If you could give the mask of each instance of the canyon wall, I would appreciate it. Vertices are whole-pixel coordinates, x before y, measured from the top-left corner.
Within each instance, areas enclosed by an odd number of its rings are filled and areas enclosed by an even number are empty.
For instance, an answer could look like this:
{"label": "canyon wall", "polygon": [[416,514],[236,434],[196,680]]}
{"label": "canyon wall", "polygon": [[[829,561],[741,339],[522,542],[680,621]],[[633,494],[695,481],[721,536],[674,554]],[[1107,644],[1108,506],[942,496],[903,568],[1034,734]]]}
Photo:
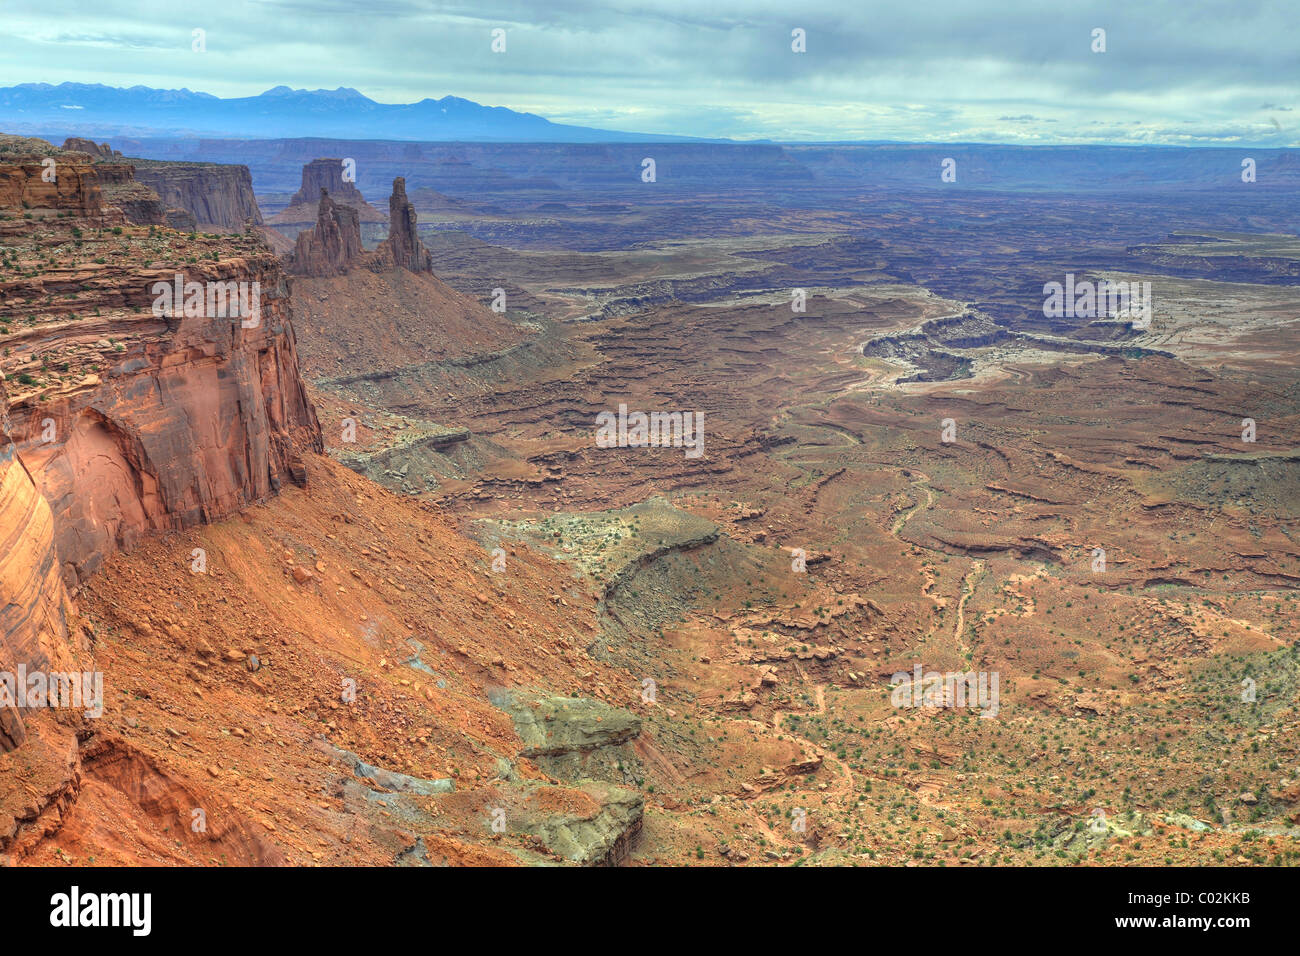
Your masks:
{"label": "canyon wall", "polygon": [[198,230],[206,232],[244,232],[246,221],[251,220],[257,227],[264,223],[254,196],[250,172],[246,166],[132,160],[136,170],[135,179],[157,192],[166,206],[184,209],[194,216]]}
{"label": "canyon wall", "polygon": [[[141,316],[120,331],[130,344],[115,343],[107,353],[99,344],[115,323],[87,322],[61,339],[64,351],[93,352],[98,369],[59,389],[24,395],[9,412],[20,455],[48,500],[55,517],[56,539],[67,585],[76,588],[113,549],[131,546],[141,533],[214,520],[277,492],[285,481],[303,481],[299,447],[316,447],[319,437],[315,416],[300,379],[285,276],[269,249],[262,254],[184,269],[185,282],[258,283],[261,319],[254,328],[232,318]],[[154,284],[174,282],[172,269],[140,269],[83,297],[83,309],[151,308]]]}
{"label": "canyon wall", "polygon": [[[70,213],[76,216],[87,217],[99,215],[103,207],[101,185],[93,164],[83,161],[63,162],[52,146],[50,155],[24,157],[0,164],[0,208],[21,218],[25,211],[39,209]],[[116,216],[110,215],[110,220],[121,221],[121,212],[114,210]],[[53,168],[45,164],[46,159],[54,159]],[[53,181],[49,181],[48,169],[52,169]]]}
{"label": "canyon wall", "polygon": [[313,204],[318,202],[324,192],[328,191],[338,203],[355,207],[368,206],[365,200],[353,181],[344,180],[342,160],[335,158],[318,158],[304,165],[302,172],[302,185],[291,199],[290,206]]}
{"label": "canyon wall", "polygon": [[[0,672],[14,674],[21,665],[32,671],[48,666],[52,658],[58,658],[67,641],[66,596],[59,570],[51,511],[9,436],[8,399],[4,383],[0,380]],[[26,729],[20,712],[7,702],[0,702],[0,752],[12,751],[26,740]]]}
{"label": "canyon wall", "polygon": [[95,165],[94,169],[103,193],[103,201],[106,206],[115,206],[121,210],[127,221],[141,225],[166,225],[168,211],[157,192],[134,179],[134,168],[129,164],[113,162],[100,162]]}
{"label": "canyon wall", "polygon": [[[51,534],[64,581],[75,590],[112,550],[129,546],[144,532],[216,520],[277,492],[286,481],[305,482],[301,452],[320,448],[319,426],[299,375],[287,280],[277,258],[257,234],[219,242],[129,226],[99,231],[100,218],[123,222],[121,210],[104,204],[96,167],[59,164],[61,192],[39,191],[56,208],[83,210],[86,218],[5,219],[0,237],[16,254],[17,275],[6,271],[0,286],[0,370],[7,381],[7,431],[14,454],[5,472],[6,506],[16,521]],[[40,178],[41,164],[25,162],[0,163],[0,181],[12,185],[0,198],[0,210],[12,214],[15,197],[39,194],[29,181]],[[49,608],[28,608],[29,602],[8,602],[0,639],[30,646],[34,621],[49,617]],[[42,561],[35,558],[3,567],[3,593],[24,594]],[[178,278],[205,291],[188,307],[159,307],[159,290],[171,293]],[[24,478],[43,493],[41,507],[22,496]],[[232,316],[238,301],[257,308]]]}

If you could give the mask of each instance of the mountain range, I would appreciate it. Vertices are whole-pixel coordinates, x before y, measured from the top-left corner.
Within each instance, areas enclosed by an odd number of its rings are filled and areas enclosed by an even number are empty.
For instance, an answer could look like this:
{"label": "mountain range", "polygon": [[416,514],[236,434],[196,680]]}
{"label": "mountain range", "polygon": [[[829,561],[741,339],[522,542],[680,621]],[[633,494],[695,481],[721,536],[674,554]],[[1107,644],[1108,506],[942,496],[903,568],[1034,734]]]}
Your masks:
{"label": "mountain range", "polygon": [[425,141],[606,142],[689,141],[693,138],[604,130],[554,123],[540,116],[451,96],[405,104],[380,104],[352,88],[305,90],[279,86],[253,97],[224,98],[187,89],[163,90],[138,85],[128,88],[66,82],[61,84],[29,83],[0,88],[0,126],[12,132],[102,137],[150,133],[215,135],[258,138],[296,136],[371,138]]}

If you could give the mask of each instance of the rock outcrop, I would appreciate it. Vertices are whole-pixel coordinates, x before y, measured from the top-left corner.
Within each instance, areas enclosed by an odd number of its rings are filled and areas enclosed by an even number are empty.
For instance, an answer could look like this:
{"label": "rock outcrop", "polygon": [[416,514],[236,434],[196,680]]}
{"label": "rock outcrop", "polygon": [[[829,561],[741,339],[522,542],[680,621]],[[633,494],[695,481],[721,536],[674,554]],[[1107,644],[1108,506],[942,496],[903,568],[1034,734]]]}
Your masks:
{"label": "rock outcrop", "polygon": [[257,227],[264,223],[253,192],[251,175],[247,166],[146,160],[133,160],[136,180],[155,190],[166,207],[184,209],[193,216],[200,231],[233,233],[244,232],[246,220],[251,219]]}
{"label": "rock outcrop", "polygon": [[98,144],[84,138],[68,138],[61,149],[64,154],[76,154],[76,160],[83,163],[93,163],[95,174],[102,188],[104,204],[119,207],[128,222],[140,225],[163,225],[185,231],[192,231],[198,226],[193,214],[184,209],[164,203],[158,192],[138,180],[135,174],[135,166],[124,161],[123,154],[106,143]]}
{"label": "rock outcrop", "polygon": [[356,210],[348,206],[335,203],[326,189],[319,193],[317,224],[313,227],[298,234],[294,251],[287,267],[289,272],[296,275],[319,277],[342,275],[361,260],[363,254],[359,218]]}
{"label": "rock outcrop", "polygon": [[[93,165],[85,162],[67,161],[52,148],[49,156],[26,156],[0,164],[0,207],[21,217],[25,211],[38,212],[70,213],[77,217],[98,217],[105,213],[105,205],[99,178]],[[105,220],[107,225],[122,221],[122,213],[118,212]],[[54,159],[53,167],[46,164],[46,159]]]}
{"label": "rock outcrop", "polygon": [[396,178],[390,202],[391,215],[389,235],[372,253],[364,253],[361,242],[360,217],[355,208],[335,202],[328,189],[321,190],[316,223],[311,229],[299,233],[294,252],[286,267],[291,274],[317,278],[345,275],[354,265],[362,265],[375,272],[387,272],[400,268],[414,273],[432,274],[431,254],[418,238],[416,213],[405,192],[405,179]]}
{"label": "rock outcrop", "polygon": [[[622,785],[631,768],[640,764],[631,742],[643,732],[640,716],[598,700],[514,689],[492,692],[489,698],[509,714],[522,744],[518,757],[532,760],[550,777],[563,782],[559,788],[548,785],[534,789],[526,801],[522,829],[537,834],[544,845],[559,856],[582,865],[617,865],[626,856],[641,830],[644,807],[642,794]],[[566,785],[587,798],[576,803],[559,796]],[[555,812],[567,802],[568,808]]]}
{"label": "rock outcrop", "polygon": [[119,151],[112,149],[108,143],[96,144],[93,140],[77,137],[72,137],[65,140],[62,149],[68,151],[84,153],[98,160],[105,160],[110,161],[121,160],[123,154]]}
{"label": "rock outcrop", "polygon": [[394,180],[392,196],[390,200],[389,237],[378,245],[368,267],[376,271],[384,271],[394,268],[402,268],[415,273],[432,273],[432,257],[418,237],[416,211],[406,195],[404,177],[399,177]]}
{"label": "rock outcrop", "polygon": [[[139,225],[168,225],[168,211],[154,190],[134,180],[134,168],[129,164],[102,162],[93,167],[101,185],[104,203],[121,209],[127,221]],[[180,209],[174,212],[185,214]]]}
{"label": "rock outcrop", "polygon": [[357,215],[360,224],[380,224],[386,221],[383,212],[370,205],[353,182],[343,178],[343,160],[335,158],[320,158],[311,161],[303,167],[301,188],[292,196],[289,206],[269,218],[268,225],[282,227],[291,233],[299,229],[311,228],[320,220],[319,205],[323,194],[328,194],[335,205],[351,208]]}
{"label": "rock outcrop", "polygon": [[354,182],[345,179],[343,175],[343,160],[336,158],[322,158],[313,160],[304,166],[302,172],[302,184],[298,192],[291,199],[290,207],[317,203],[324,192],[328,191],[337,202],[356,208],[368,205]]}

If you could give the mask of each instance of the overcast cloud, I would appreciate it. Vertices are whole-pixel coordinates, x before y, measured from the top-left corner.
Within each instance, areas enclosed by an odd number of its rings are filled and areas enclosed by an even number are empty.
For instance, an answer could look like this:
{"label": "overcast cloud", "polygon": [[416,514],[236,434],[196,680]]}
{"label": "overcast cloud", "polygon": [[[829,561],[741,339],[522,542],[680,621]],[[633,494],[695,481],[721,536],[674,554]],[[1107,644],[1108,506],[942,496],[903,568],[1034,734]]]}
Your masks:
{"label": "overcast cloud", "polygon": [[[191,89],[226,96],[254,95],[279,84],[299,88],[353,87],[381,102],[408,102],[450,94],[581,125],[653,133],[795,140],[878,139],[925,141],[1300,146],[1300,4],[1294,0],[1063,2],[866,2],[862,0],[661,0],[657,2],[558,0],[425,3],[402,0],[238,0],[189,4],[172,0],[97,0],[93,3],[9,1],[0,10],[0,85],[65,81]],[[191,30],[206,30],[207,53],[191,52]],[[791,52],[791,30],[806,30],[807,53]],[[506,53],[490,51],[492,29],[506,29]],[[1091,52],[1093,28],[1106,30],[1106,53]]]}

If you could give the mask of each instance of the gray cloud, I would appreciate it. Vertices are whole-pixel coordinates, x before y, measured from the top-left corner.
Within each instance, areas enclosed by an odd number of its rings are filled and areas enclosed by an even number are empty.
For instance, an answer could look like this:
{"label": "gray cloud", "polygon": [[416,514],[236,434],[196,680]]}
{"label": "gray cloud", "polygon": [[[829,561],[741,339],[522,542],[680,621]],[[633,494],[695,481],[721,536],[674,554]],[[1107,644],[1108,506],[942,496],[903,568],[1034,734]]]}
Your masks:
{"label": "gray cloud", "polygon": [[[559,121],[660,133],[782,139],[1002,140],[1007,142],[1236,143],[1269,146],[1297,145],[1296,133],[1260,112],[1290,112],[1300,71],[1300,5],[1287,1],[1100,0],[1079,11],[1033,0],[958,0],[890,5],[841,0],[714,0],[604,0],[466,0],[433,4],[408,0],[248,0],[220,5],[153,0],[100,0],[93,8],[60,0],[18,0],[5,6],[6,31],[0,37],[0,83],[76,81],[195,89],[226,96],[254,94],[280,84],[306,88],[351,86],[382,102],[407,102],[450,94],[545,115]],[[506,29],[507,53],[490,52],[490,30]],[[207,53],[191,52],[191,29],[207,32]],[[807,53],[790,51],[793,28],[806,30]],[[1107,52],[1091,52],[1092,30],[1105,29]]]}

